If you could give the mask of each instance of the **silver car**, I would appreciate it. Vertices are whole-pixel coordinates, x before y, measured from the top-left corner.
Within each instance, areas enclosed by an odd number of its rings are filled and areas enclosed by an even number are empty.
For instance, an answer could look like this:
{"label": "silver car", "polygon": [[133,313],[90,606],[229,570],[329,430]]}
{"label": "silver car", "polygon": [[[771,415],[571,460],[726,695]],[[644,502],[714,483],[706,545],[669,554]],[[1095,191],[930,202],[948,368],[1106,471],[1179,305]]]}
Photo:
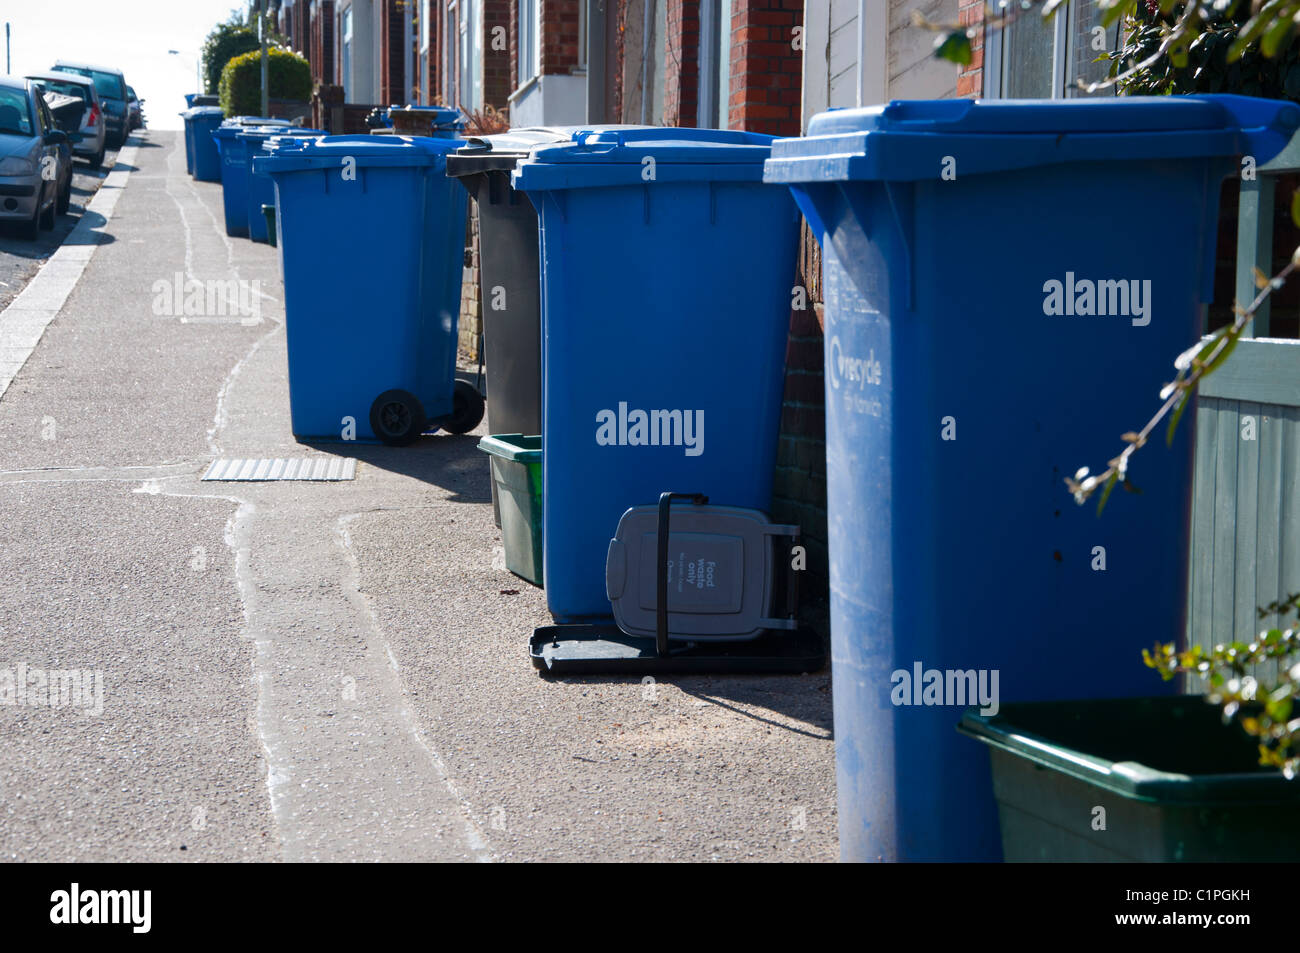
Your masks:
{"label": "silver car", "polygon": [[[107,144],[107,119],[93,79],[79,74],[57,71],[37,72],[26,77],[36,83],[44,92],[79,97],[84,103],[77,130],[79,137],[73,136],[73,154],[88,159],[94,169],[102,166]],[[66,126],[62,126],[65,132],[74,132]]]}
{"label": "silver car", "polygon": [[59,59],[51,69],[57,71],[74,73],[90,77],[94,82],[106,116],[109,149],[120,149],[128,135],[128,97],[127,88],[122,71],[114,67],[89,64],[84,62]]}
{"label": "silver car", "polygon": [[53,229],[60,206],[66,207],[71,181],[71,165],[68,135],[56,127],[38,87],[26,79],[0,76],[0,221],[18,222],[23,238],[36,239],[39,229]]}

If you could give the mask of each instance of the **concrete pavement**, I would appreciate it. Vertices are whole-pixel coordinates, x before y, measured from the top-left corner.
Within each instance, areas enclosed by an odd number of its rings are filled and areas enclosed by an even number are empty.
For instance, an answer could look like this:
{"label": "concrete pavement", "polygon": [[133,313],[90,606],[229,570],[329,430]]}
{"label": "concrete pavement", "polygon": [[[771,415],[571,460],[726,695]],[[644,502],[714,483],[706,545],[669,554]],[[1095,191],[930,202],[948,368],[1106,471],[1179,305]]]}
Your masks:
{"label": "concrete pavement", "polygon": [[[553,681],[537,676],[525,654],[530,629],[549,622],[542,593],[500,568],[500,536],[492,521],[487,467],[474,435],[426,437],[410,448],[299,446],[289,433],[281,284],[275,250],[223,234],[220,187],[188,178],[179,134],[150,132],[137,136],[127,179],[79,280],[0,400],[0,695],[4,670],[101,673],[102,707],[34,702],[0,704],[0,858],[41,860],[832,860],[836,853],[829,675],[771,678],[674,678],[651,685],[616,679]],[[333,452],[360,460],[356,481],[336,483],[203,483],[198,479],[216,457],[324,456]],[[171,313],[155,289],[178,274],[260,288],[260,320],[199,320]]]}

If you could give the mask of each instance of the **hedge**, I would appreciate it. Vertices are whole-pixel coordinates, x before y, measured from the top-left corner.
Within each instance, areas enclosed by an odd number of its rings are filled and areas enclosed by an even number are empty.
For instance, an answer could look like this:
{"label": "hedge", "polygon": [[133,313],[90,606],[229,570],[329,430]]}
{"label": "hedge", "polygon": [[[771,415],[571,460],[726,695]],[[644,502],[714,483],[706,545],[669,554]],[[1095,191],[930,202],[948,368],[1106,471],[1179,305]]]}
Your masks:
{"label": "hedge", "polygon": [[[259,49],[236,57],[228,62],[222,72],[219,93],[221,106],[227,116],[261,114],[261,58]],[[268,55],[269,98],[304,102],[310,101],[312,90],[311,67],[306,59],[286,50],[270,47]]]}
{"label": "hedge", "polygon": [[260,49],[260,42],[256,32],[243,25],[228,23],[219,25],[208,37],[204,45],[202,56],[202,64],[205,86],[204,92],[214,95],[218,93],[222,71],[227,63],[233,58],[242,54]]}

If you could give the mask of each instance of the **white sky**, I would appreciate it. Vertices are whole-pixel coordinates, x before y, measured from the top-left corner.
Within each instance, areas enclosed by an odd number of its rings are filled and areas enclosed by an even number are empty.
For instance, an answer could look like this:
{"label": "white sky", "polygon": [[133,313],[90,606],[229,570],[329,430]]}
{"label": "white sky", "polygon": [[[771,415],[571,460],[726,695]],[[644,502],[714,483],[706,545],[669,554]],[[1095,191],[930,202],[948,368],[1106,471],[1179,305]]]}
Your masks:
{"label": "white sky", "polygon": [[[185,108],[184,94],[196,91],[196,61],[206,35],[236,8],[247,9],[246,0],[56,0],[0,0],[0,20],[11,24],[11,73],[18,75],[49,69],[58,57],[77,57],[123,69],[127,82],[145,102],[144,109],[150,128],[177,129],[183,124],[177,114]],[[168,55],[169,48],[178,50],[180,55]]]}

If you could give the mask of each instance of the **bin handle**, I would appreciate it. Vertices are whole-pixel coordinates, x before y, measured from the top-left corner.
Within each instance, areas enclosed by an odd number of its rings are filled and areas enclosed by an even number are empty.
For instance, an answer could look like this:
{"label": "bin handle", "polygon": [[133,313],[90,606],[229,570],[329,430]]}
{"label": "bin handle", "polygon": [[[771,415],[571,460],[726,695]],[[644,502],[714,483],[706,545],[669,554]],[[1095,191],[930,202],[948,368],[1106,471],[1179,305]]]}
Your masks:
{"label": "bin handle", "polygon": [[657,553],[658,559],[656,589],[656,650],[658,656],[665,657],[669,654],[668,635],[668,591],[667,568],[669,549],[670,509],[674,499],[688,500],[697,505],[707,504],[708,496],[698,493],[683,493],[663,492],[660,497],[658,507],[657,532]]}

